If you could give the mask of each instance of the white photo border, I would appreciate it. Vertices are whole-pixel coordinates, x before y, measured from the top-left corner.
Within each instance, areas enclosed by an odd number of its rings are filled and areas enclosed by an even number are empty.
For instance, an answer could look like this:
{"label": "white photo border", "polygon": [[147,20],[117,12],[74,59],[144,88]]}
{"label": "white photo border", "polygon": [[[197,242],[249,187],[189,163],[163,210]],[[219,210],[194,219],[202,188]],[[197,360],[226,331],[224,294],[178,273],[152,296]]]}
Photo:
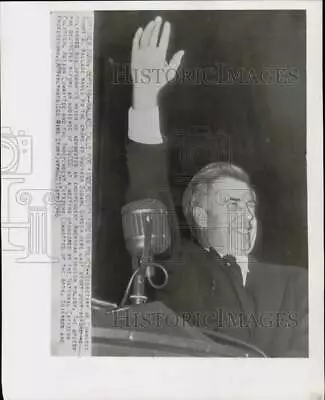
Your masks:
{"label": "white photo border", "polygon": [[[2,80],[1,93],[2,126],[10,127],[15,132],[22,130],[33,136],[34,156],[33,174],[29,176],[28,185],[32,188],[44,187],[50,190],[53,164],[51,157],[52,114],[50,24],[50,11],[180,9],[220,10],[255,9],[305,9],[307,32],[307,166],[310,326],[309,332],[310,359],[243,359],[133,358],[76,358],[54,357],[50,353],[51,303],[51,263],[39,263],[21,264],[10,254],[3,254],[3,367],[3,390],[8,399],[129,399],[203,398],[234,399],[321,399],[323,392],[323,339],[324,323],[323,300],[324,287],[323,214],[323,175],[322,74],[322,1],[279,1],[237,1],[83,2],[10,2],[1,4],[1,76]],[[22,235],[21,241],[26,240],[22,229],[16,236]]]}

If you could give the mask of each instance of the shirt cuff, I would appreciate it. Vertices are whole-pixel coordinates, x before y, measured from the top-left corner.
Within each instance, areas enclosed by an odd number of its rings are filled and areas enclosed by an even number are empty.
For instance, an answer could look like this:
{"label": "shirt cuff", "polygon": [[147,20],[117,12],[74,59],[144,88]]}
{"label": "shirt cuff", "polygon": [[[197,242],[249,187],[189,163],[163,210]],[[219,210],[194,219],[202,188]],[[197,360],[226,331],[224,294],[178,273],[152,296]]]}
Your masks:
{"label": "shirt cuff", "polygon": [[135,110],[131,107],[129,110],[129,121],[128,136],[130,140],[140,143],[147,144],[159,144],[163,143],[163,139],[160,130],[159,111],[158,107],[153,108],[151,109]]}

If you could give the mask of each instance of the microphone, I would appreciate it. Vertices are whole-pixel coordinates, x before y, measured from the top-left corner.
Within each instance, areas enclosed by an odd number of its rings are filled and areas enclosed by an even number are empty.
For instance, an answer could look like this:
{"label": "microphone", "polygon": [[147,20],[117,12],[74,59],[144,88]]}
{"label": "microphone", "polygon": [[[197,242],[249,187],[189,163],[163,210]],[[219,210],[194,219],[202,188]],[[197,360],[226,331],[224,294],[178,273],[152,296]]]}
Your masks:
{"label": "microphone", "polygon": [[171,240],[170,236],[168,220],[168,213],[166,208],[162,202],[156,199],[141,199],[143,200],[134,201],[125,205],[122,209],[122,219],[123,231],[126,242],[127,249],[131,256],[142,256],[145,246],[145,238],[146,230],[148,230],[150,219],[151,221],[151,231],[150,246],[152,255],[156,255],[164,252],[170,245]]}
{"label": "microphone", "polygon": [[[168,211],[162,202],[156,199],[147,198],[131,202],[122,207],[122,221],[123,231],[127,249],[132,258],[133,273],[123,299],[122,304],[126,301],[130,286],[134,279],[133,293],[130,297],[135,304],[140,304],[147,301],[144,291],[145,278],[147,277],[150,284],[157,289],[163,287],[167,282],[168,277],[167,272],[164,267],[153,262],[153,256],[162,253],[168,249],[171,243],[171,237],[168,220]],[[153,272],[153,267],[158,267],[165,273],[165,283],[159,286],[154,284],[151,279]]]}

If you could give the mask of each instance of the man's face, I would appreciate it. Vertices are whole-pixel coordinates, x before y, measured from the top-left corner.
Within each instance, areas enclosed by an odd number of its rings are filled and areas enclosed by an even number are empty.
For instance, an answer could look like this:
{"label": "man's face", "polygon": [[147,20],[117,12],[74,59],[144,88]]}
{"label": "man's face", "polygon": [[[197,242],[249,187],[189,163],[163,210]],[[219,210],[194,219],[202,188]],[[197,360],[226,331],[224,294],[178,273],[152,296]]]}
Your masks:
{"label": "man's face", "polygon": [[253,248],[255,243],[257,229],[256,212],[256,200],[255,195],[246,183],[233,178],[219,178],[209,189],[207,199],[207,222],[209,243],[213,247],[222,255],[230,254],[234,256],[245,256],[249,254]]}

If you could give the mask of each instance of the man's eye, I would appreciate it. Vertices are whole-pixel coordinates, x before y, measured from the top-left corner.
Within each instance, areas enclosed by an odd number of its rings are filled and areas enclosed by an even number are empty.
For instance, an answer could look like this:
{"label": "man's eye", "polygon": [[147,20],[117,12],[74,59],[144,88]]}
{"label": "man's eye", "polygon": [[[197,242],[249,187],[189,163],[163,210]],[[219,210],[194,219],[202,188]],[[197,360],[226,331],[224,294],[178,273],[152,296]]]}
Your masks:
{"label": "man's eye", "polygon": [[221,192],[217,193],[216,199],[216,203],[223,206],[226,205],[228,205],[229,201],[229,196]]}

